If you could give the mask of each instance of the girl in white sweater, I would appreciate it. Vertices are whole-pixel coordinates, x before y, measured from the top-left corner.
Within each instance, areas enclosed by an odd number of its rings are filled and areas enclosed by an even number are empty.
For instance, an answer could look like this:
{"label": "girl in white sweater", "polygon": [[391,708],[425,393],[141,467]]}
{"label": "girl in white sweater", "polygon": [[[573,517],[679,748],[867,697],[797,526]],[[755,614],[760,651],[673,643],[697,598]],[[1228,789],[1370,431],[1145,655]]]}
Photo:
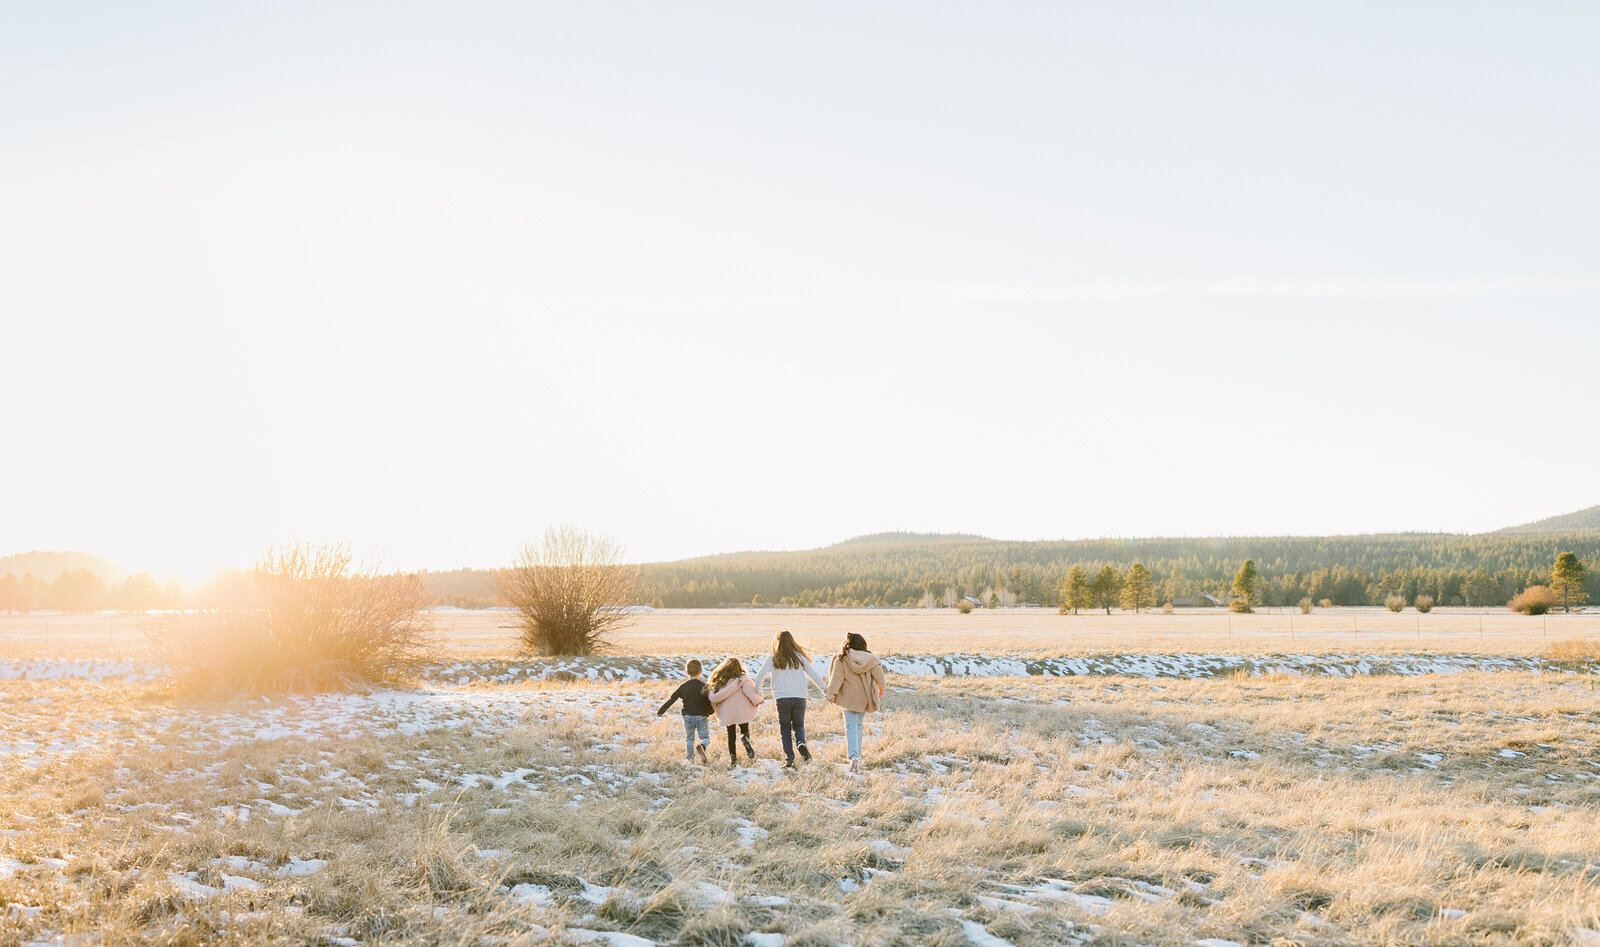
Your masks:
{"label": "girl in white sweater", "polygon": [[808,691],[808,679],[816,684],[820,692],[826,689],[825,683],[810,661],[805,650],[798,645],[790,632],[785,629],[775,637],[771,655],[764,661],[755,679],[757,690],[769,676],[777,709],[783,749],[787,760],[785,768],[794,768],[796,748],[804,760],[812,758],[806,744],[804,722]]}

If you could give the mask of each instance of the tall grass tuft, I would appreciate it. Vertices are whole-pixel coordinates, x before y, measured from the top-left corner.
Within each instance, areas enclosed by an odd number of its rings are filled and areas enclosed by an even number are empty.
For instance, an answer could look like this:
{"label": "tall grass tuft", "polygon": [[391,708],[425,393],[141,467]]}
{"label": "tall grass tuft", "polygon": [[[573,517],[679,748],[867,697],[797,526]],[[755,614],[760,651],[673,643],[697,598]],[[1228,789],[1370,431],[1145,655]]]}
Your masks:
{"label": "tall grass tuft", "polygon": [[1553,642],[1545,649],[1544,656],[1549,660],[1561,662],[1600,662],[1600,639],[1583,637],[1565,639]]}
{"label": "tall grass tuft", "polygon": [[371,569],[352,569],[352,556],[346,547],[298,545],[267,551],[253,570],[238,573],[222,586],[212,608],[166,616],[144,630],[162,660],[177,671],[177,684],[183,691],[208,696],[341,690],[394,679],[425,653],[427,595],[418,575],[382,575]]}

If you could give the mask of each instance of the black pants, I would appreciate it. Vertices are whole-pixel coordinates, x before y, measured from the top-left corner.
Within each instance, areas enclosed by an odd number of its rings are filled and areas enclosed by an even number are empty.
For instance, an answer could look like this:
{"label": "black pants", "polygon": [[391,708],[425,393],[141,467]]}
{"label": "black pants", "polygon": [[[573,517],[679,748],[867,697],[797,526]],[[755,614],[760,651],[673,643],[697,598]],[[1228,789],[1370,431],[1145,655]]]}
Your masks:
{"label": "black pants", "polygon": [[807,702],[805,698],[776,698],[778,720],[781,734],[783,751],[788,761],[793,762],[795,757],[794,744],[806,745],[805,726],[805,715]]}
{"label": "black pants", "polygon": [[743,736],[748,739],[749,735],[749,723],[734,725],[730,725],[726,726],[728,747],[730,759],[737,759],[736,730],[741,731]]}

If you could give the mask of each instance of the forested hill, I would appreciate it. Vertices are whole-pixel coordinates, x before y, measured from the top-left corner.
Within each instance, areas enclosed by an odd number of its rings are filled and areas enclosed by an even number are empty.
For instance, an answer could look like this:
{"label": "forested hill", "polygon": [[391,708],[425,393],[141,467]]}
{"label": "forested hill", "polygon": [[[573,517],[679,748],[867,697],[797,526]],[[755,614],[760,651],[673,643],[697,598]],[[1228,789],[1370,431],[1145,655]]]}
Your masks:
{"label": "forested hill", "polygon": [[18,576],[31,575],[46,582],[52,582],[63,572],[75,569],[86,569],[108,584],[120,582],[129,575],[128,570],[111,561],[87,553],[71,551],[32,551],[0,556],[0,577],[10,574]]}
{"label": "forested hill", "polygon": [[948,602],[962,596],[1050,606],[1059,602],[1059,583],[1074,563],[1093,573],[1106,564],[1123,571],[1140,561],[1152,572],[1159,602],[1210,593],[1226,600],[1232,576],[1246,558],[1255,561],[1265,604],[1291,604],[1305,597],[1345,605],[1382,603],[1387,595],[1430,594],[1441,604],[1500,604],[1527,585],[1548,583],[1551,563],[1559,552],[1573,551],[1589,566],[1594,598],[1600,597],[1600,531],[1560,534],[1499,532],[1487,534],[1380,534],[1360,536],[1106,539],[1067,541],[1015,542],[968,536],[880,534],[809,551],[737,553],[643,566],[651,601],[664,607],[703,607],[740,603],[902,606]]}
{"label": "forested hill", "polygon": [[1571,534],[1595,531],[1600,531],[1600,506],[1595,506],[1583,510],[1563,515],[1551,517],[1533,522],[1500,530],[1501,534]]}

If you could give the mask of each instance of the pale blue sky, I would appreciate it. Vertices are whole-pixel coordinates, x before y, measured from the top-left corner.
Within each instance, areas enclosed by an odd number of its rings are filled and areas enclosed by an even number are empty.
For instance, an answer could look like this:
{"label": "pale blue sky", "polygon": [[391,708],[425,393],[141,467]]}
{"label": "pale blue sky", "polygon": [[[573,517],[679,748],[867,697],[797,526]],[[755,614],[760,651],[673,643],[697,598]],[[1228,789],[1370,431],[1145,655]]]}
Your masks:
{"label": "pale blue sky", "polygon": [[140,568],[195,573],[285,538],[344,539],[400,568],[498,564],[546,525],[568,521],[614,533],[639,558],[816,545],[883,528],[975,532],[1006,538],[1485,529],[1594,504],[1596,447],[1583,411],[1600,331],[1600,191],[1594,184],[1600,7],[1576,4],[318,4],[12,4],[0,9],[0,396],[7,409],[0,549],[83,548]]}

